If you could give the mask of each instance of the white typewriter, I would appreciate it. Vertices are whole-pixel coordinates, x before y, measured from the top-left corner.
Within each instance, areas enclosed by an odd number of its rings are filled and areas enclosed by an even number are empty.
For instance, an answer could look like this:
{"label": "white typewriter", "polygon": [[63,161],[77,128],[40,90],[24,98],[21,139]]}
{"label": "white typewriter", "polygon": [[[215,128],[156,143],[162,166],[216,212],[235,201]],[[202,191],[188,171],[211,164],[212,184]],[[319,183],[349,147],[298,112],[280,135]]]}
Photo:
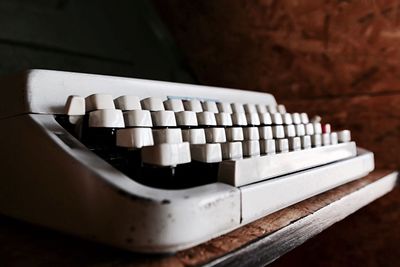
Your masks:
{"label": "white typewriter", "polygon": [[337,130],[319,118],[312,119],[306,113],[286,112],[284,105],[278,105],[272,95],[266,93],[184,84],[47,70],[30,70],[25,73],[0,79],[3,95],[0,108],[1,124],[0,138],[2,182],[0,186],[0,213],[92,240],[129,250],[143,252],[174,252],[206,241],[288,206],[340,185],[367,175],[374,167],[373,153],[356,147],[348,130]]}

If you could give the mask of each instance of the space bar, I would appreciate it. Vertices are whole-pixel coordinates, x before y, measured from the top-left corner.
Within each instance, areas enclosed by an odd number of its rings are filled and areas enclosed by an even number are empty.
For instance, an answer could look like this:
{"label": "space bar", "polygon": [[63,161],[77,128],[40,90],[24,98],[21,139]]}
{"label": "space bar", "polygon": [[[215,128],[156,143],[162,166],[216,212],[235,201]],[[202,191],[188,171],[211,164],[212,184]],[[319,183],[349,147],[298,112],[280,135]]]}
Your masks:
{"label": "space bar", "polygon": [[355,142],[348,142],[339,144],[320,147],[310,149],[272,155],[267,155],[258,157],[235,160],[229,160],[221,162],[219,166],[218,181],[232,185],[237,187],[272,178],[278,176],[294,172],[340,160],[356,156],[356,146]]}

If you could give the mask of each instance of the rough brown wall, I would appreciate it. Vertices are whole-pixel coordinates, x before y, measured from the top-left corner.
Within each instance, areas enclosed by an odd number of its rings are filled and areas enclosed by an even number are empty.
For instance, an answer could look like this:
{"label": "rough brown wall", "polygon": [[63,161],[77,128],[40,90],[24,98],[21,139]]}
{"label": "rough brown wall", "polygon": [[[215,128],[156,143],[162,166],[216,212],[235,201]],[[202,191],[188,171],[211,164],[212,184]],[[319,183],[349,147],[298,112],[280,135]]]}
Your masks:
{"label": "rough brown wall", "polygon": [[155,3],[183,51],[199,81],[206,84],[264,91],[274,94],[279,101],[284,103],[292,110],[305,110],[312,114],[322,114],[339,127],[350,128],[359,144],[376,152],[379,167],[400,167],[400,105],[400,1],[279,1],[263,0],[249,1],[241,0],[185,1],[181,0],[167,1],[157,0]]}
{"label": "rough brown wall", "polygon": [[[155,0],[160,13],[171,30],[199,81],[204,84],[264,91],[274,94],[279,101],[287,105],[291,111],[306,111],[312,114],[319,114],[337,128],[349,128],[358,144],[375,152],[378,167],[400,168],[400,1],[345,1],[235,0],[186,1],[182,0],[167,1]],[[312,240],[276,262],[274,266],[399,266],[400,262],[398,258],[400,238],[399,228],[400,216],[400,194],[397,190]]]}

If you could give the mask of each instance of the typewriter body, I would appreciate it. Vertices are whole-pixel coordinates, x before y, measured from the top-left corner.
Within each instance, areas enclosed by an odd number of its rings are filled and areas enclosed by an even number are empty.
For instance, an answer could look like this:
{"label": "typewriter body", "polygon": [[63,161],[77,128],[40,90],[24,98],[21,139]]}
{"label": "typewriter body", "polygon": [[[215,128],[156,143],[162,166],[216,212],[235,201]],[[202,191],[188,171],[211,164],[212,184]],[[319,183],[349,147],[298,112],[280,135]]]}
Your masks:
{"label": "typewriter body", "polygon": [[[319,121],[312,121],[304,114],[286,112],[270,94],[221,88],[136,79],[46,70],[32,70],[21,74],[1,79],[4,94],[0,108],[1,128],[0,134],[2,182],[0,188],[0,212],[9,216],[128,250],[144,252],[173,252],[190,247],[230,231],[273,212],[350,181],[364,176],[374,169],[374,160],[371,152],[356,147],[348,131],[335,132]],[[114,106],[107,101],[107,96],[113,98]],[[107,140],[103,147],[102,136]]]}

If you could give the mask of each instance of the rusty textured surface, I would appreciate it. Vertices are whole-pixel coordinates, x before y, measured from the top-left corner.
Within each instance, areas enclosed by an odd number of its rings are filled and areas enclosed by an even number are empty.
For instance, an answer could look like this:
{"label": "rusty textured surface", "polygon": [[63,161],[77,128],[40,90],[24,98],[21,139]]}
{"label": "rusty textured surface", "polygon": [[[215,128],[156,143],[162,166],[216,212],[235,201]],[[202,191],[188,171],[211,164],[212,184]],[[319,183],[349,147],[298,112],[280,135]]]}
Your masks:
{"label": "rusty textured surface", "polygon": [[182,0],[164,1],[159,0],[155,2],[201,83],[259,90],[267,90],[282,99],[293,98],[314,98],[322,96],[399,92],[400,76],[399,58],[400,54],[400,3],[396,1],[381,0],[371,1],[294,1],[258,0],[254,1],[238,0],[186,1]]}
{"label": "rusty textured surface", "polygon": [[243,0],[189,1],[176,0],[170,1],[154,0],[155,4],[177,41],[199,82],[206,84],[229,87],[264,91],[274,94],[278,101],[287,104],[290,111],[298,110],[323,115],[338,128],[348,128],[352,130],[358,143],[376,152],[379,160],[377,166],[382,167],[399,168],[400,130],[400,1],[292,1],[287,0],[279,1],[265,0],[247,1]]}

